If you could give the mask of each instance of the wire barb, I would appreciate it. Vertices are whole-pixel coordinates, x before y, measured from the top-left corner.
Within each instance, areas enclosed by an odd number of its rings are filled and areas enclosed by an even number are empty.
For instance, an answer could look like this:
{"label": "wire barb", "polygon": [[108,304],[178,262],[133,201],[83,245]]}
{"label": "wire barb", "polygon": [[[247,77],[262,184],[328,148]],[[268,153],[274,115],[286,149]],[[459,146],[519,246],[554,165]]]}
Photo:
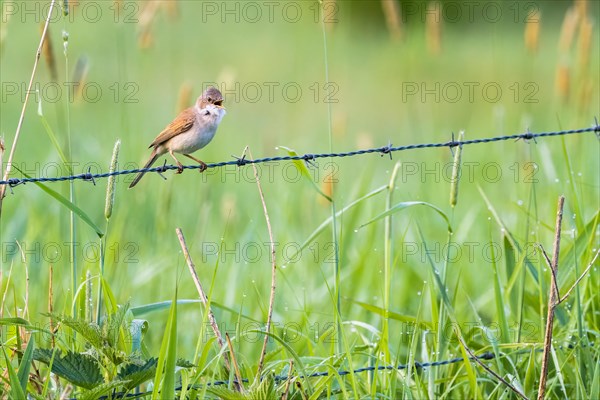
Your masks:
{"label": "wire barb", "polygon": [[16,178],[10,178],[12,179],[8,179],[8,184],[11,189],[22,184],[24,185],[26,182],[25,183],[22,179]]}
{"label": "wire barb", "polygon": [[168,170],[168,167],[166,163],[166,159],[165,158],[163,165],[158,169],[156,171],[160,177],[161,176],[166,182],[167,178],[162,174]]}
{"label": "wire barb", "polygon": [[246,154],[243,154],[242,157],[238,157],[234,155],[230,155],[236,160],[237,167],[241,167],[246,165],[250,163],[246,160]]}
{"label": "wire barb", "polygon": [[389,154],[389,157],[391,161],[392,159],[392,153],[394,150],[392,143],[389,141],[387,146],[385,146],[380,149],[381,155],[382,157],[387,154]]}
{"label": "wire barb", "polygon": [[448,146],[450,150],[452,156],[454,157],[454,148],[459,146],[461,145],[460,142],[456,142],[455,139],[455,134],[452,130],[451,135],[451,141],[447,143]]}
{"label": "wire barb", "polygon": [[303,159],[307,167],[311,167],[318,168],[317,164],[315,163],[316,159],[315,155],[313,154],[305,154],[303,157]]}
{"label": "wire barb", "polygon": [[523,134],[519,135],[519,137],[515,140],[517,141],[522,139],[526,142],[533,140],[534,143],[537,144],[536,135],[532,133],[531,133],[529,128],[527,128],[527,132]]}
{"label": "wire barb", "polygon": [[92,175],[91,172],[91,167],[88,167],[88,170],[86,174],[83,174],[82,179],[83,180],[88,182],[92,182],[95,187],[96,185],[96,184],[93,173]]}

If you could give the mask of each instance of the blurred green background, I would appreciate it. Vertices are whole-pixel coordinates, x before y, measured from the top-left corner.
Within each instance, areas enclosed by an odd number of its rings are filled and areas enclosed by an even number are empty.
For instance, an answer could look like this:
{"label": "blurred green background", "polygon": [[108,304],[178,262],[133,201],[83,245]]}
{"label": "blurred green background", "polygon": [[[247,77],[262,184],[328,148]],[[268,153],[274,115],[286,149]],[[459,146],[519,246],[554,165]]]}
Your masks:
{"label": "blurred green background", "polygon": [[[198,1],[144,2],[81,1],[66,18],[53,18],[49,34],[57,75],[54,82],[47,58],[43,55],[36,75],[43,111],[67,155],[69,129],[74,172],[107,172],[114,142],[121,139],[120,168],[136,168],[150,155],[146,145],[176,116],[182,102],[188,107],[211,81],[223,90],[228,111],[213,142],[195,155],[207,162],[230,160],[248,145],[254,158],[287,154],[276,146],[287,146],[305,154],[394,145],[447,141],[464,129],[466,140],[509,134],[589,127],[599,112],[598,2],[585,3],[586,13],[574,24],[572,40],[561,46],[566,10],[582,6],[569,1],[531,2],[482,2],[473,10],[465,2],[395,3],[395,16],[377,1],[326,2],[324,27],[315,16],[317,2],[220,2]],[[132,176],[119,177],[113,214],[107,229],[106,278],[118,300],[137,306],[170,299],[177,284],[180,298],[197,298],[174,231],[181,226],[206,287],[218,262],[213,301],[264,322],[270,285],[269,237],[251,167],[197,171],[187,171],[181,176],[148,174],[134,190],[126,190]],[[491,239],[501,243],[503,232],[493,220],[481,193],[485,194],[519,243],[538,241],[551,248],[557,195],[567,192],[566,231],[579,232],[599,210],[598,139],[591,133],[575,136],[464,147],[463,162],[470,163],[473,174],[461,179],[458,204],[453,213],[454,239],[464,251],[451,273],[450,283],[465,321],[473,321],[471,306],[489,323],[496,321],[490,264],[480,249]],[[300,322],[305,329],[333,322],[333,304],[328,289],[333,286],[332,237],[329,229],[317,236],[294,264],[286,260],[331,214],[330,206],[290,163],[261,164],[262,183],[276,241],[279,279],[274,318],[280,324]],[[30,269],[30,319],[35,320],[47,310],[48,270],[53,264],[55,310],[70,310],[69,211],[31,183],[14,188],[4,201],[0,228],[4,277],[12,267],[12,281],[4,315],[25,295],[24,265]],[[402,162],[393,201],[427,201],[450,213],[449,149],[433,149],[396,153],[392,161],[377,154],[318,162],[314,182],[326,191],[328,174],[334,173],[333,197],[338,210],[389,181],[395,162]],[[377,195],[337,219],[342,297],[382,307],[383,221],[357,228],[385,210],[385,195]],[[0,135],[10,150],[48,2],[4,2],[3,10],[0,69],[2,85]],[[416,255],[408,253],[406,243],[421,245],[417,225],[433,247],[443,248],[447,240],[444,221],[429,211],[414,209],[395,216],[391,309],[414,318],[422,304],[421,294],[432,286],[422,246]],[[40,121],[34,96],[29,102],[14,163],[32,176],[68,174]],[[75,203],[103,228],[106,179],[95,183],[75,182]],[[88,226],[76,219],[78,272],[98,275],[98,238]],[[381,317],[349,301],[342,302],[342,318],[378,325]],[[150,322],[149,343],[158,346],[165,314],[145,315]],[[181,306],[180,323],[193,333],[199,320],[196,306]],[[535,326],[534,340],[541,340],[540,299],[533,296],[528,311]],[[77,62],[83,67],[82,92],[69,100],[67,82],[77,81]],[[217,307],[217,320],[232,330],[238,317]],[[194,349],[195,335],[180,335],[182,354]],[[584,19],[593,23],[589,47],[581,30]],[[466,257],[466,242],[478,243],[473,258]],[[68,197],[68,183],[48,184]],[[23,263],[14,241],[29,251]],[[258,345],[249,343],[246,355],[258,354]],[[224,251],[218,257],[214,250],[223,241]],[[442,264],[442,250],[433,256]],[[597,233],[591,247],[599,247]]]}

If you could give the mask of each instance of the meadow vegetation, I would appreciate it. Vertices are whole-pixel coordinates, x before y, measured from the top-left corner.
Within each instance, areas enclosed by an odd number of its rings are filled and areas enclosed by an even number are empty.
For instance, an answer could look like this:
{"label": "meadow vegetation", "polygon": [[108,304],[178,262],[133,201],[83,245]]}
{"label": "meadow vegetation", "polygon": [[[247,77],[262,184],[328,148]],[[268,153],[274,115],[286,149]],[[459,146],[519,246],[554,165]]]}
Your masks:
{"label": "meadow vegetation", "polygon": [[[185,171],[182,175],[149,173],[132,191],[127,189],[133,174],[93,180],[5,186],[0,218],[0,398],[114,398],[138,394],[140,398],[404,398],[536,398],[545,389],[545,398],[600,398],[600,260],[600,164],[598,131],[563,136],[292,162],[286,161]],[[597,127],[600,108],[598,32],[599,2],[580,1],[526,2],[484,2],[469,15],[468,2],[269,2],[147,1],[24,2],[3,0],[0,30],[0,162],[3,177],[14,145],[10,178],[49,177],[137,168],[149,154],[147,146],[169,121],[211,84],[222,89],[227,112],[212,144],[195,154],[208,163],[294,154],[341,152],[382,146],[459,141],[505,135]],[[41,34],[46,37],[21,126],[19,122]],[[47,31],[43,30],[51,3],[54,7]],[[548,315],[555,317],[548,336]]]}

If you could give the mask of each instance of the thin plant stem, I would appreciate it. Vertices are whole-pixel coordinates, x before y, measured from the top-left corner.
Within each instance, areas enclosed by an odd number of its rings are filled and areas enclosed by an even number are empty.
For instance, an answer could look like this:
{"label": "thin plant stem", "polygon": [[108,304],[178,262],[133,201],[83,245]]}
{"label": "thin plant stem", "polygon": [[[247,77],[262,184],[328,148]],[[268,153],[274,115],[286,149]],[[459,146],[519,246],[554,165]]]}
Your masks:
{"label": "thin plant stem", "polygon": [[[552,260],[550,265],[551,273],[551,284],[548,302],[548,310],[546,324],[542,361],[537,400],[543,400],[546,392],[546,384],[549,360],[552,343],[552,332],[555,308],[560,304],[560,295],[558,291],[557,275],[558,273],[558,263],[560,248],[560,243],[563,211],[565,198],[561,195],[558,201],[553,254]],[[549,261],[549,258],[545,255],[546,260]]]}
{"label": "thin plant stem", "polygon": [[[26,109],[28,104],[29,97],[32,91],[33,83],[44,43],[48,30],[50,20],[56,1],[57,0],[52,0],[48,10],[48,13],[37,50],[35,55],[35,59],[30,79],[26,93],[25,98],[21,112],[13,141],[7,162],[6,170],[3,176],[3,181],[7,180],[12,170],[12,163],[23,123]],[[0,188],[0,218],[2,214],[2,203],[6,193],[6,185],[2,185]]]}
{"label": "thin plant stem", "polygon": [[[275,298],[276,286],[276,271],[277,273],[276,258],[275,243],[269,216],[258,172],[255,164],[252,164],[255,177],[262,205],[265,218],[270,241],[271,253],[271,284],[269,305],[263,345],[258,365],[256,377],[259,378],[263,370],[269,336],[267,335],[270,331]],[[248,150],[251,159],[253,159],[252,153]]]}
{"label": "thin plant stem", "polygon": [[[196,272],[195,265],[191,257],[181,228],[176,228],[176,232],[187,264],[193,280],[199,294],[201,301],[206,308],[206,312],[211,326],[216,337],[220,348],[223,348],[225,341],[224,341],[213,313],[209,306],[208,299]],[[228,354],[224,352],[224,360],[227,370],[230,370],[230,362]]]}

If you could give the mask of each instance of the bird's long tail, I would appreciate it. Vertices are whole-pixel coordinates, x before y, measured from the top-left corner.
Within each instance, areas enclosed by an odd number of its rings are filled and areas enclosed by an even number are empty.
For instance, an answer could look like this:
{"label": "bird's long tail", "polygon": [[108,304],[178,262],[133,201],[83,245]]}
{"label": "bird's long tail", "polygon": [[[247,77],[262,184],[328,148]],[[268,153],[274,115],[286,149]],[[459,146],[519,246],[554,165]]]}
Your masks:
{"label": "bird's long tail", "polygon": [[[156,161],[159,156],[154,149],[149,159],[146,163],[143,168],[145,169],[151,167],[154,162]],[[139,172],[129,186],[129,188],[133,188],[141,179],[145,173],[145,171],[143,172]]]}

